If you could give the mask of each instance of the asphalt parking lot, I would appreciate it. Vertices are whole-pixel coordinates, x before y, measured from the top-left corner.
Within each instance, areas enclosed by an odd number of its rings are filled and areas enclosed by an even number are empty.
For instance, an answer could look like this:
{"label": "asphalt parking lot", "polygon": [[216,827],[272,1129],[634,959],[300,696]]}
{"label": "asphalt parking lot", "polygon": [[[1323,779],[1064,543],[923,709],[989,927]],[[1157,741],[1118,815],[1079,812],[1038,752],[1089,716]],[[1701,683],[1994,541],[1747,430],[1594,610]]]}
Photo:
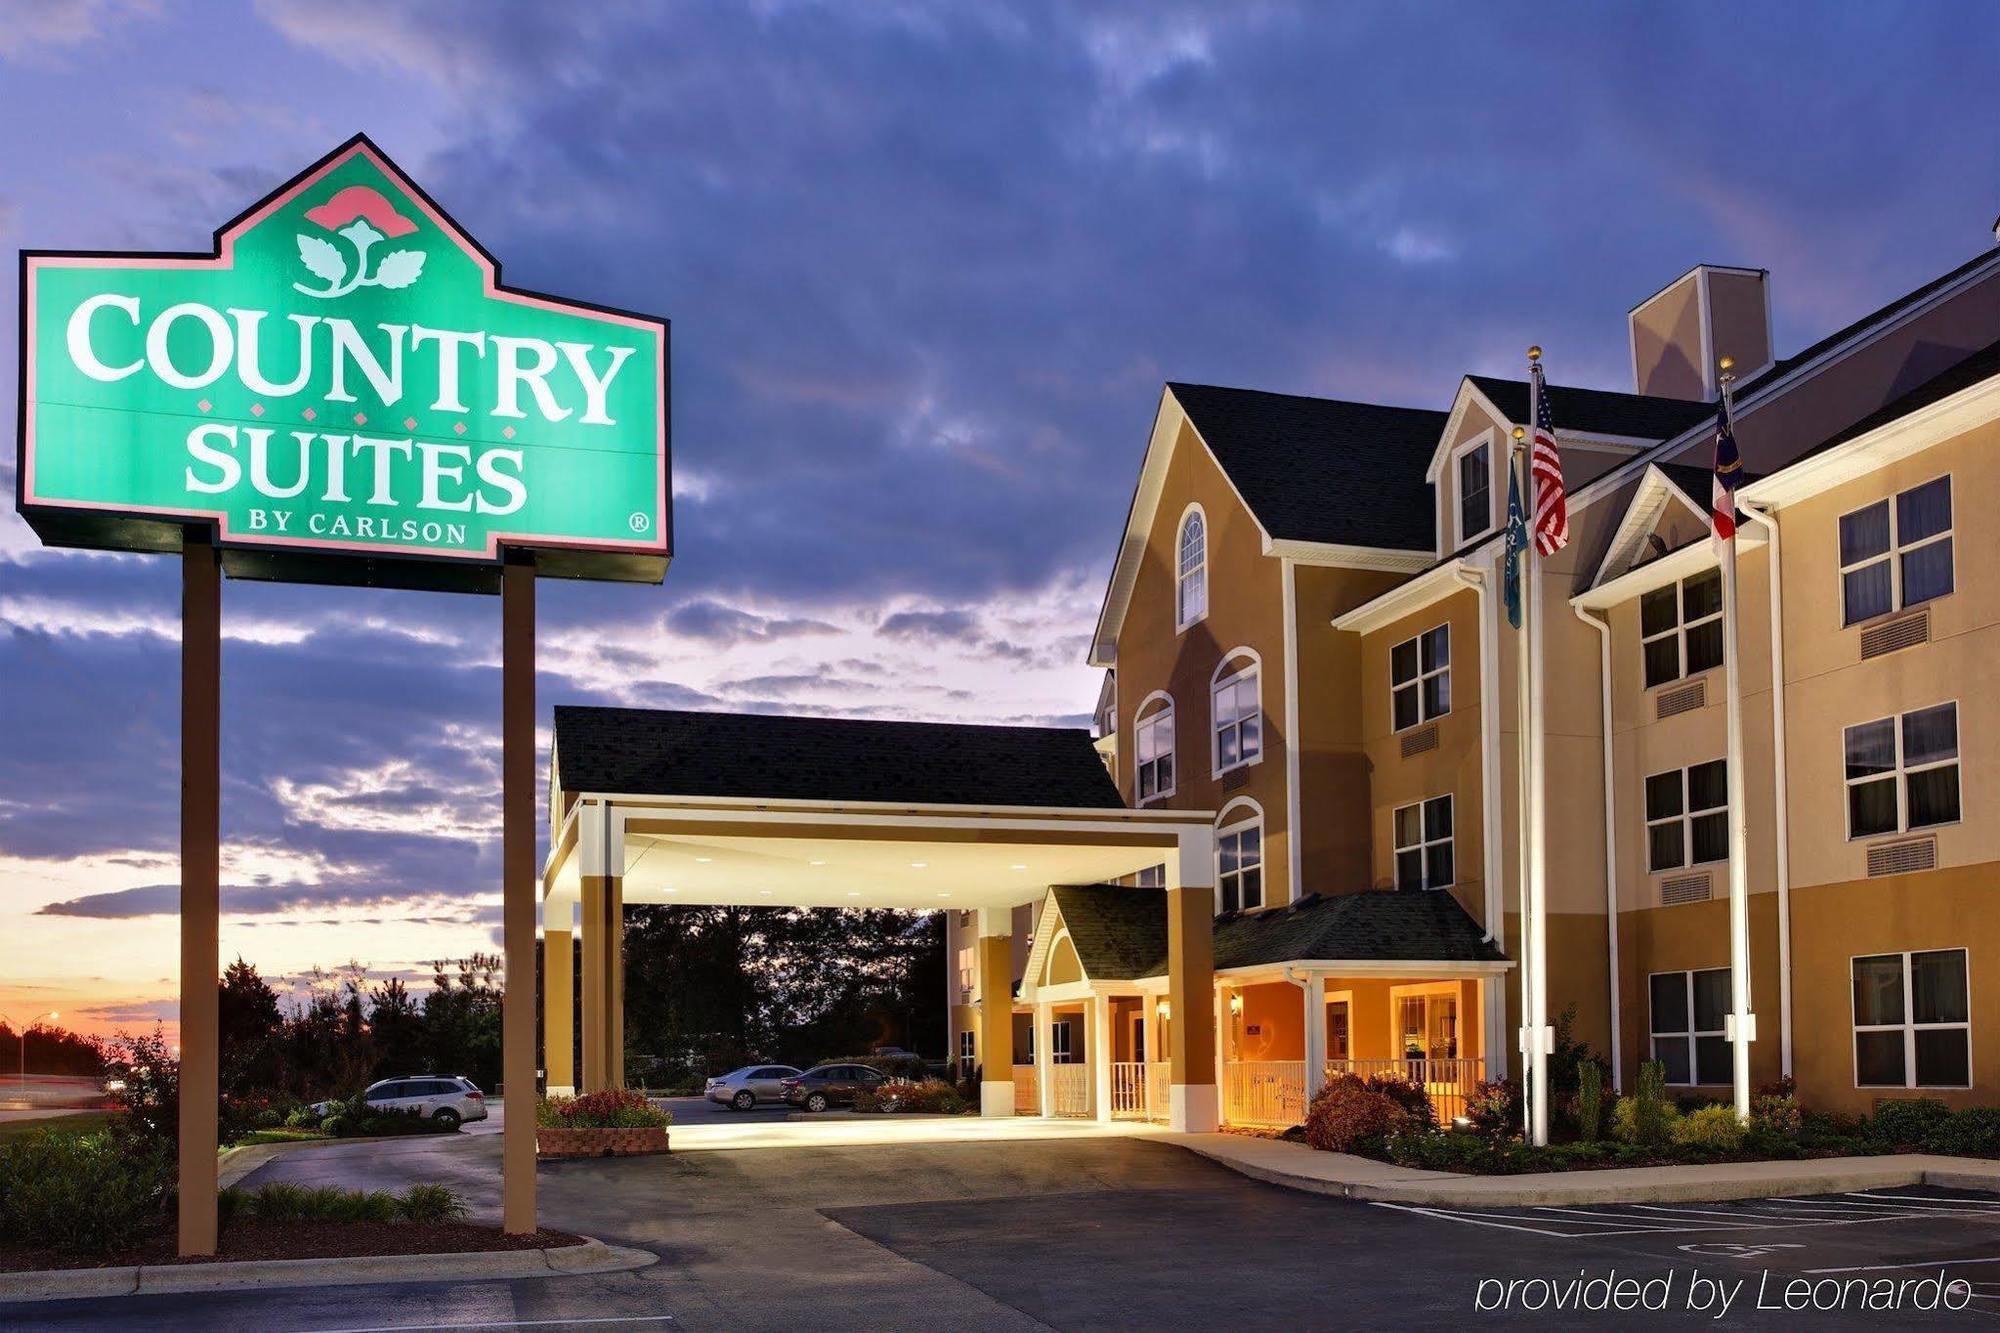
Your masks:
{"label": "asphalt parking lot", "polygon": [[[1404,1327],[1474,1319],[1563,1328],[1625,1323],[1713,1323],[1723,1295],[1732,1328],[1891,1326],[1991,1318],[2000,1307],[2000,1197],[1921,1188],[1734,1204],[1484,1210],[1414,1209],[1325,1198],[1253,1182],[1159,1139],[1104,1139],[690,1152],[663,1158],[544,1165],[540,1177],[544,1222],[657,1252],[662,1262],[640,1272],[597,1278],[316,1289],[0,1307],[0,1327],[305,1330],[350,1333],[421,1328],[800,1328],[1146,1329],[1243,1326]],[[499,1139],[461,1137],[309,1149],[272,1162],[254,1177],[381,1186],[443,1178],[489,1216],[497,1212]],[[1789,1282],[1900,1282],[1941,1273],[1965,1281],[1965,1311],[1756,1308]],[[1578,1283],[1623,1279],[1669,1295],[1665,1309],[1612,1313],[1576,1308]]]}

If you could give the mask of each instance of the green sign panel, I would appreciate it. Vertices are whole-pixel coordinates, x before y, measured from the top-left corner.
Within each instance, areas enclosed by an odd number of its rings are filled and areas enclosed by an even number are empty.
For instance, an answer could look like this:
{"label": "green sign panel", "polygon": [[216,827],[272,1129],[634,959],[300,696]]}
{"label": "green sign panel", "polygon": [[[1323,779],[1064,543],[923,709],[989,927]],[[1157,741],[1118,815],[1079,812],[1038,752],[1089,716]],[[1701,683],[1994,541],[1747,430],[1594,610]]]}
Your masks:
{"label": "green sign panel", "polygon": [[531,549],[554,573],[658,581],[670,552],[666,321],[504,287],[496,263],[365,138],[357,137],[217,232],[214,255],[27,253],[23,255],[20,510],[48,543],[170,551],[186,524],[213,525],[235,573],[329,578],[425,584],[444,575],[435,562],[497,565],[505,548]]}

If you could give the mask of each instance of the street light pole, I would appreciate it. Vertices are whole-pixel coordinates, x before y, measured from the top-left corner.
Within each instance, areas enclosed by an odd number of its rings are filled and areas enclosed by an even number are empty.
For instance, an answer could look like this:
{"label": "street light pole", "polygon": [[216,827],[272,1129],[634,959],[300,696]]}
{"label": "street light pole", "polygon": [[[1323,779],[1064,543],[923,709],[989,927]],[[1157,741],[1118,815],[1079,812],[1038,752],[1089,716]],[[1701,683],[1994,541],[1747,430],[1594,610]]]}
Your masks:
{"label": "street light pole", "polygon": [[[45,1020],[59,1019],[60,1015],[58,1011],[50,1011],[34,1018],[27,1025],[17,1029],[20,1051],[19,1076],[24,1099],[27,1091],[26,1061],[27,1031]],[[13,1026],[13,1020],[4,1013],[0,1013],[0,1021],[6,1022],[9,1026]]]}

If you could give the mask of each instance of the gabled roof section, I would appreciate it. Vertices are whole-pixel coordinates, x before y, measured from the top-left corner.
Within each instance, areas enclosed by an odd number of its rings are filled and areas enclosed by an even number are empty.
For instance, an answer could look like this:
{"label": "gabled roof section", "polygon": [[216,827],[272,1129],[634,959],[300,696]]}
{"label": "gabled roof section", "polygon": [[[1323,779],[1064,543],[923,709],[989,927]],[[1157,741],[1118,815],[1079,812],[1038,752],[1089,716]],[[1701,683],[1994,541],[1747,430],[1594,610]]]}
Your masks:
{"label": "gabled roof section", "polygon": [[554,710],[555,748],[565,791],[902,805],[954,805],[1043,808],[1122,809],[1125,805],[1086,729],[1019,727],[559,705]]}
{"label": "gabled roof section", "polygon": [[1652,550],[1650,540],[1669,508],[1677,504],[1689,513],[1706,520],[1708,500],[1701,494],[1711,475],[1707,470],[1686,464],[1648,464],[1628,503],[1592,581],[1593,588],[1626,574],[1645,560],[1669,553],[1664,549]]}
{"label": "gabled roof section", "polygon": [[1506,962],[1505,956],[1449,893],[1434,891],[1364,891],[1332,895],[1310,895],[1285,907],[1217,918],[1214,935],[1214,965],[1218,970],[1292,962],[1347,961]]}
{"label": "gabled roof section", "polygon": [[[1087,979],[1093,982],[1131,980],[1158,973],[1167,952],[1166,894],[1160,889],[1112,885],[1052,886],[1049,896],[1075,948]],[[1052,931],[1038,930],[1038,946],[1042,934],[1054,935]]]}
{"label": "gabled roof section", "polygon": [[[1558,433],[1571,432],[1652,441],[1668,440],[1713,414],[1713,406],[1702,402],[1548,384],[1549,406]],[[1509,422],[1524,424],[1529,420],[1529,386],[1527,381],[1472,375],[1466,377]]]}
{"label": "gabled roof section", "polygon": [[1189,424],[1260,529],[1267,554],[1277,542],[1343,560],[1407,570],[1431,551],[1435,509],[1422,470],[1446,418],[1440,412],[1170,381],[1165,385],[1088,659],[1092,666],[1113,667],[1116,644],[1181,425]]}
{"label": "gabled roof section", "polygon": [[1167,386],[1265,531],[1274,539],[1424,552],[1432,548],[1434,511],[1422,472],[1446,418],[1444,412],[1213,386],[1171,383]]}

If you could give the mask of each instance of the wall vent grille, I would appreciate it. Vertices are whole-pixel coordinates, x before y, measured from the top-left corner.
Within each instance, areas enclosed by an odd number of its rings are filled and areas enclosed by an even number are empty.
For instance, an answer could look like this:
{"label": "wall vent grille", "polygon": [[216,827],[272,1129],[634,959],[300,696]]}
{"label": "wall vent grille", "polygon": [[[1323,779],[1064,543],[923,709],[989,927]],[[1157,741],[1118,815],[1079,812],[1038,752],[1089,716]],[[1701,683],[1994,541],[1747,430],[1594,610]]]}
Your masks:
{"label": "wall vent grille", "polygon": [[1706,705],[1706,680],[1698,680],[1685,685],[1661,692],[1656,698],[1656,720],[1661,720],[1699,709]]}
{"label": "wall vent grille", "polygon": [[1662,880],[1660,884],[1660,898],[1662,906],[1669,906],[1708,901],[1712,898],[1711,876],[1706,872],[1672,877]]}
{"label": "wall vent grille", "polygon": [[1935,837],[1920,838],[1873,845],[1867,848],[1867,873],[1870,878],[1932,870],[1937,864]]}
{"label": "wall vent grille", "polygon": [[1401,739],[1401,756],[1406,759],[1438,748],[1438,727],[1433,724],[1405,734]]}
{"label": "wall vent grille", "polygon": [[1865,660],[1930,641],[1928,608],[1863,629],[1860,639],[1860,657]]}

